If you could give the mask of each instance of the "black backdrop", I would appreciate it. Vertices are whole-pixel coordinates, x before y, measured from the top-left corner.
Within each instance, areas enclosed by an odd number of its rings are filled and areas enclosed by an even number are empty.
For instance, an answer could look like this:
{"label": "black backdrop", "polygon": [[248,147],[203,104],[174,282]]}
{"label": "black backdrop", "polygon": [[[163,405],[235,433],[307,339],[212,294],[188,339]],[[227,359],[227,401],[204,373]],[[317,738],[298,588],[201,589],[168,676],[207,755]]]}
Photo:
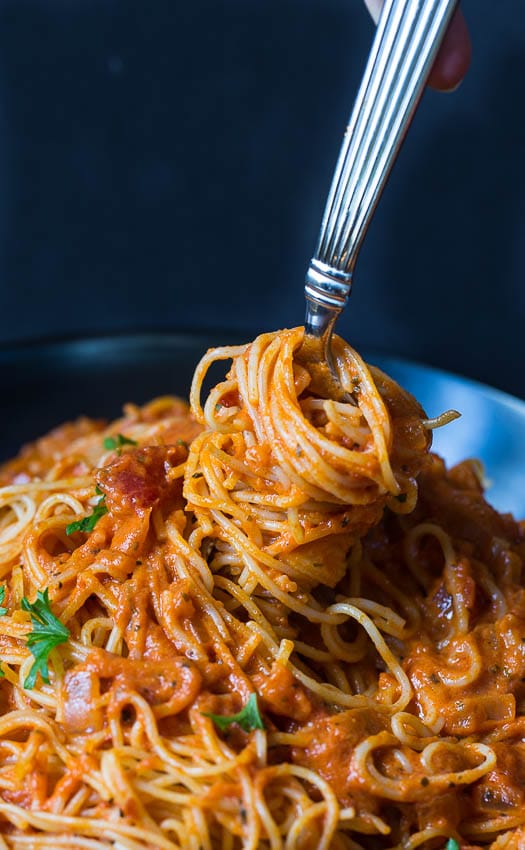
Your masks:
{"label": "black backdrop", "polygon": [[[302,285],[305,265],[313,248],[338,147],[371,40],[372,25],[360,0],[0,0],[0,340],[3,346],[22,339],[146,329],[195,329],[255,331],[303,322]],[[515,0],[464,0],[474,45],[473,67],[465,83],[451,96],[427,92],[367,239],[357,271],[354,295],[339,330],[355,344],[413,358],[474,377],[525,397],[525,191],[525,23]]]}

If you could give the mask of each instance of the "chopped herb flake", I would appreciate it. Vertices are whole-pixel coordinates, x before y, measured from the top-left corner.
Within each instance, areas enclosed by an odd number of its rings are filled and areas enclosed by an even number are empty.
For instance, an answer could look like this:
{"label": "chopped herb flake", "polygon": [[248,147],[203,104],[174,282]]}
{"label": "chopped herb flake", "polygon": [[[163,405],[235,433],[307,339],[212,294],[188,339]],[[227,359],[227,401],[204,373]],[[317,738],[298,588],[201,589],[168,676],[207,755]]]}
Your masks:
{"label": "chopped herb flake", "polygon": [[6,590],[4,585],[0,587],[0,616],[3,616],[7,614],[8,610],[6,607],[2,607],[5,600],[5,592]]}
{"label": "chopped herb flake", "polygon": [[264,724],[258,708],[257,695],[252,692],[246,704],[240,712],[231,716],[218,715],[202,712],[203,715],[210,718],[219,729],[223,731],[234,723],[240,726],[244,731],[249,732],[258,729],[265,729]]}
{"label": "chopped herb flake", "polygon": [[455,839],[451,838],[447,841],[446,848],[446,850],[460,850],[459,844],[458,843]]}
{"label": "chopped herb flake", "polygon": [[21,601],[21,609],[30,613],[33,630],[27,635],[27,643],[35,660],[24,683],[24,688],[33,689],[39,672],[44,682],[49,683],[48,659],[50,652],[59,645],[67,641],[70,634],[69,630],[51,611],[48,592],[48,587],[43,592],[38,591],[36,600],[31,604],[25,596]]}
{"label": "chopped herb flake", "polygon": [[92,531],[100,518],[109,512],[105,502],[105,495],[102,496],[94,508],[92,514],[89,515],[80,520],[75,521],[67,525],[66,530],[66,535],[70,535],[75,532],[80,531],[88,533]]}
{"label": "chopped herb flake", "polygon": [[114,437],[106,437],[103,442],[104,448],[108,450],[120,449],[123,445],[129,445],[136,446],[138,442],[119,433]]}

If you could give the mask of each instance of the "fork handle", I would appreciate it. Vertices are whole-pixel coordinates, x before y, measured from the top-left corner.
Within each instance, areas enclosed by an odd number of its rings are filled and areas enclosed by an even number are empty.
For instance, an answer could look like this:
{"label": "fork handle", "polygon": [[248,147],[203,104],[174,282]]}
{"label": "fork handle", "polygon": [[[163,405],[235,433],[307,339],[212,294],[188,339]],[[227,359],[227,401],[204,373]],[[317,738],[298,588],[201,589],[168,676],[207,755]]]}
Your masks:
{"label": "fork handle", "polygon": [[432,64],[458,0],[385,0],[365,72],[343,141],[323,217],[317,248],[308,268],[305,287],[307,302],[307,330],[319,336],[321,328],[314,325],[325,320],[326,314],[333,314],[332,322],[347,302],[351,287],[353,273],[359,250],[376,206],[425,86]]}

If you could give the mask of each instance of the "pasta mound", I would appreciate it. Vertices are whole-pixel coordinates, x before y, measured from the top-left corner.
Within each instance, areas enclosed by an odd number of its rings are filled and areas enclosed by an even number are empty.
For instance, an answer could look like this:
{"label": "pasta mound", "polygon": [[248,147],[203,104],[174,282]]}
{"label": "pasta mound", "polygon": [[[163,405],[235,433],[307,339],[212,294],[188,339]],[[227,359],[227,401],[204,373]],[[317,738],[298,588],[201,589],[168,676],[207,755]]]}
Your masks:
{"label": "pasta mound", "polygon": [[[211,350],[196,368],[189,404],[166,396],[141,408],[128,404],[121,418],[111,424],[84,419],[63,426],[26,448],[0,472],[0,848],[119,850],[407,850],[457,847],[520,850],[525,828],[525,651],[524,528],[511,517],[499,515],[484,499],[478,464],[470,460],[450,470],[430,450],[429,422],[415,400],[338,338],[333,342],[341,380],[353,400],[342,404],[309,392],[310,376],[297,359],[303,328],[259,336],[252,344]],[[201,405],[202,385],[211,363],[231,360],[230,370]]]}

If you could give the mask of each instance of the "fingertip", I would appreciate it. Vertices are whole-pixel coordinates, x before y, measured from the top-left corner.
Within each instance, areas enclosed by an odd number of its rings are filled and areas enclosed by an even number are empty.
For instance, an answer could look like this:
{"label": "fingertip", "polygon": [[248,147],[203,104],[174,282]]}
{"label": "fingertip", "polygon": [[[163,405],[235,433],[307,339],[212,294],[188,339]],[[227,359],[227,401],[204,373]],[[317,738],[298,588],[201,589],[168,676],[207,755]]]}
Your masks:
{"label": "fingertip", "polygon": [[446,34],[444,41],[439,50],[432,70],[429,77],[429,85],[437,90],[448,92],[455,90],[459,85],[467,73],[471,59],[471,41],[467,25],[464,17],[459,8],[454,14]]}

